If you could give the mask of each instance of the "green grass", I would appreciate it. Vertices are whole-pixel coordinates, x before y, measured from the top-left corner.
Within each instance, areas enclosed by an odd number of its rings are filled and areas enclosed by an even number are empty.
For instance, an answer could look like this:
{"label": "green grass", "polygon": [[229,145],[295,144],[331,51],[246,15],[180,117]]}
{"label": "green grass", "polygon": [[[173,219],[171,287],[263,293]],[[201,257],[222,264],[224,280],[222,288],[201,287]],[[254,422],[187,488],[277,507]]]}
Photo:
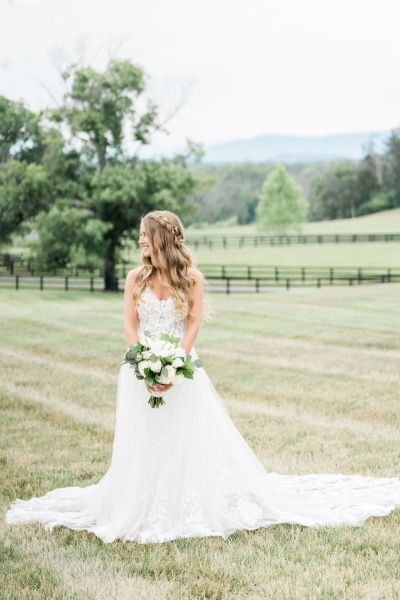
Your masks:
{"label": "green grass", "polygon": [[[301,229],[301,233],[307,234],[340,233],[387,233],[400,232],[400,208],[382,211],[360,217],[325,221],[320,221],[305,223]],[[253,224],[241,226],[224,227],[212,226],[198,229],[194,228],[188,228],[187,233],[194,236],[199,234],[204,235],[228,235],[230,234],[253,235],[261,232]]]}
{"label": "green grass", "polygon": [[[382,476],[398,476],[400,469],[399,364],[400,346],[399,284],[377,286],[307,290],[255,295],[209,296],[217,314],[212,322],[203,325],[195,347],[238,428],[268,470],[284,473],[337,472]],[[50,535],[38,524],[12,526],[0,525],[0,597],[18,599],[204,599],[386,599],[400,598],[399,534],[400,513],[398,509],[386,518],[369,518],[361,528],[342,527],[313,529],[290,524],[238,532],[225,541],[221,538],[188,539],[157,545],[118,541],[105,545],[92,534],[57,528]],[[1,294],[0,467],[1,506],[3,513],[15,497],[28,498],[65,485],[87,485],[98,481],[109,467],[112,449],[118,368],[125,345],[122,328],[122,295],[2,290]]]}
{"label": "green grass", "polygon": [[[377,267],[385,268],[392,267],[400,267],[400,242],[374,242],[368,243],[351,243],[296,244],[289,246],[279,246],[261,245],[257,247],[246,245],[240,248],[236,245],[229,243],[225,249],[219,244],[215,244],[212,249],[200,245],[197,250],[191,247],[192,254],[197,264],[235,264],[285,266],[332,266]],[[400,232],[400,208],[351,219],[306,223],[302,229],[303,233],[316,233]],[[209,235],[227,235],[231,234],[252,235],[259,233],[253,224],[249,225],[220,229],[212,227],[204,229],[189,229],[185,232],[188,238],[193,234]],[[133,250],[129,256],[133,263],[139,264],[140,260],[139,251]]]}
{"label": "green grass", "polygon": [[[365,243],[314,244],[283,246],[276,246],[272,247],[268,245],[238,247],[229,245],[225,249],[219,244],[210,249],[200,245],[196,251],[192,246],[191,251],[196,264],[234,264],[284,266],[328,266],[379,267],[383,268],[392,267],[400,268],[400,242],[372,242]],[[137,265],[140,261],[140,254],[138,250],[133,250],[130,255],[131,263]]]}

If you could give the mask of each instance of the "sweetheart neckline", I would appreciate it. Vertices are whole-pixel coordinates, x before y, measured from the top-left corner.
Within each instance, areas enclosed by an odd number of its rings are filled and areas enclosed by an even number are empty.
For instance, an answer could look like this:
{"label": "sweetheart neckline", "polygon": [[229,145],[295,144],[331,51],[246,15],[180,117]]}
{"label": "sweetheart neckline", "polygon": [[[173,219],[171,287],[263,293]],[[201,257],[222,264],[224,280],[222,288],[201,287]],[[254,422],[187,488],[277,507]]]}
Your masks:
{"label": "sweetheart neckline", "polygon": [[146,286],[146,289],[150,290],[149,291],[158,302],[168,302],[172,297],[170,296],[166,299],[159,299],[155,294],[152,289],[148,286]]}

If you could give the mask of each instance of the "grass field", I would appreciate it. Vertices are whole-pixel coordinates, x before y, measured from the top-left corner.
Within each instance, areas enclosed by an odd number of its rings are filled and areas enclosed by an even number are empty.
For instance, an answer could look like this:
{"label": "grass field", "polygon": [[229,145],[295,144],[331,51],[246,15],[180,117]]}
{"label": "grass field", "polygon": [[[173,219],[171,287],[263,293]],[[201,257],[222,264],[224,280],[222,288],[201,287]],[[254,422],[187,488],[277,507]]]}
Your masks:
{"label": "grass field", "polygon": [[[306,234],[341,233],[392,233],[400,231],[400,208],[396,208],[367,215],[361,217],[323,221],[308,222],[302,226],[301,233]],[[209,234],[231,234],[252,235],[260,232],[256,228],[254,224],[241,226],[219,227],[217,225],[199,229],[193,228],[188,228],[188,234],[192,235],[199,234],[205,235]]]}
{"label": "grass field", "polygon": [[[295,266],[327,266],[380,267],[384,268],[391,267],[400,267],[400,242],[378,242],[372,243],[309,244],[305,245],[279,246],[272,247],[267,245],[255,247],[247,246],[240,248],[232,246],[224,249],[220,244],[211,249],[199,246],[197,250],[190,248],[196,264],[234,264],[284,266],[290,265]],[[130,256],[132,263],[139,264],[140,260],[139,250],[134,250]]]}
{"label": "grass field", "polygon": [[[336,472],[382,476],[400,476],[399,358],[400,350],[398,301],[400,285],[389,285],[336,289],[328,288],[243,296],[209,296],[216,313],[214,321],[203,325],[195,346],[235,423],[268,470],[284,473]],[[58,528],[48,535],[40,525],[0,526],[0,597],[7,599],[204,599],[400,599],[400,510],[386,517],[368,519],[361,528],[346,527],[313,529],[295,525],[281,525],[234,533],[226,542],[221,538],[181,540],[158,545],[117,542],[105,545],[91,533]],[[122,296],[55,292],[2,291],[0,299],[2,377],[0,382],[1,430],[1,514],[15,497],[26,498],[41,495],[58,486],[95,484],[109,467],[112,447],[118,370],[125,343],[122,331]],[[254,353],[263,368],[256,372]],[[216,360],[224,362],[224,370],[217,366]]]}
{"label": "grass field", "polygon": [[[246,245],[240,248],[229,243],[225,249],[220,245],[216,245],[211,249],[200,245],[196,251],[193,246],[192,252],[197,264],[236,264],[259,265],[327,266],[382,267],[400,267],[400,242],[373,242],[371,243],[334,243],[312,244],[296,244],[289,246],[279,246],[261,245],[257,247]],[[302,233],[316,233],[400,232],[400,209],[394,209],[352,219],[306,223],[303,228]],[[209,235],[227,235],[231,234],[250,235],[258,233],[254,225],[248,225],[221,229],[212,227],[205,229],[187,229],[187,238],[194,234]],[[136,249],[131,254],[132,261],[138,264],[140,260],[139,253]]]}

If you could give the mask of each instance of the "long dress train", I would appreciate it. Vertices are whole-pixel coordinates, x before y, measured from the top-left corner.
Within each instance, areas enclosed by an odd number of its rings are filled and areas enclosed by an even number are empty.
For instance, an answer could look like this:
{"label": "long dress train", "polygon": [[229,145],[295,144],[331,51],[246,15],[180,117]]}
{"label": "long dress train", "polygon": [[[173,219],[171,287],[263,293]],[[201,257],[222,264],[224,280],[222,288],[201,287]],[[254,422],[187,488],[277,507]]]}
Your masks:
{"label": "long dress train", "polygon": [[[129,366],[125,364],[120,367],[118,382],[115,432],[110,467],[98,483],[84,487],[74,486],[54,489],[43,496],[24,500],[16,498],[4,517],[8,524],[39,522],[49,531],[58,526],[92,532],[107,544],[117,539],[142,543],[159,543],[179,538],[221,536],[225,539],[237,530],[249,530],[280,523],[290,523],[316,527],[345,525],[360,526],[369,516],[385,516],[400,505],[400,479],[339,474],[284,475],[267,472],[235,426],[204,368],[198,369],[193,380],[186,379],[178,386],[173,386],[165,395],[166,404],[154,410],[147,402],[149,395],[142,381],[137,380]],[[142,340],[145,329],[157,333],[166,331],[182,337],[185,323],[178,318],[172,299],[158,300],[150,289],[146,287],[139,304],[138,336]],[[191,355],[198,356],[194,347]]]}

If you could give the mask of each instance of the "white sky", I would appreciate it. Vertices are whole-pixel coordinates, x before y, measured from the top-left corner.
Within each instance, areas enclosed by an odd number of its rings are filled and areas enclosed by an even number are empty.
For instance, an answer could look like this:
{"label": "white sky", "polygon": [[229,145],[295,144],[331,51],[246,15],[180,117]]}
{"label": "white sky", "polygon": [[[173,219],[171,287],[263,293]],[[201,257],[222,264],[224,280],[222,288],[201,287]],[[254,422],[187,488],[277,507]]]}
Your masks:
{"label": "white sky", "polygon": [[95,67],[103,67],[110,55],[131,59],[142,66],[149,75],[152,95],[166,113],[181,97],[187,97],[184,106],[168,125],[170,135],[155,140],[155,147],[179,147],[187,137],[207,145],[237,138],[269,134],[319,134],[387,130],[400,125],[400,0],[394,0],[205,0],[22,0],[0,0],[0,94],[15,99],[23,99],[34,109],[50,104],[49,92],[59,98],[62,90],[56,66],[62,60],[71,61],[82,55]]}

